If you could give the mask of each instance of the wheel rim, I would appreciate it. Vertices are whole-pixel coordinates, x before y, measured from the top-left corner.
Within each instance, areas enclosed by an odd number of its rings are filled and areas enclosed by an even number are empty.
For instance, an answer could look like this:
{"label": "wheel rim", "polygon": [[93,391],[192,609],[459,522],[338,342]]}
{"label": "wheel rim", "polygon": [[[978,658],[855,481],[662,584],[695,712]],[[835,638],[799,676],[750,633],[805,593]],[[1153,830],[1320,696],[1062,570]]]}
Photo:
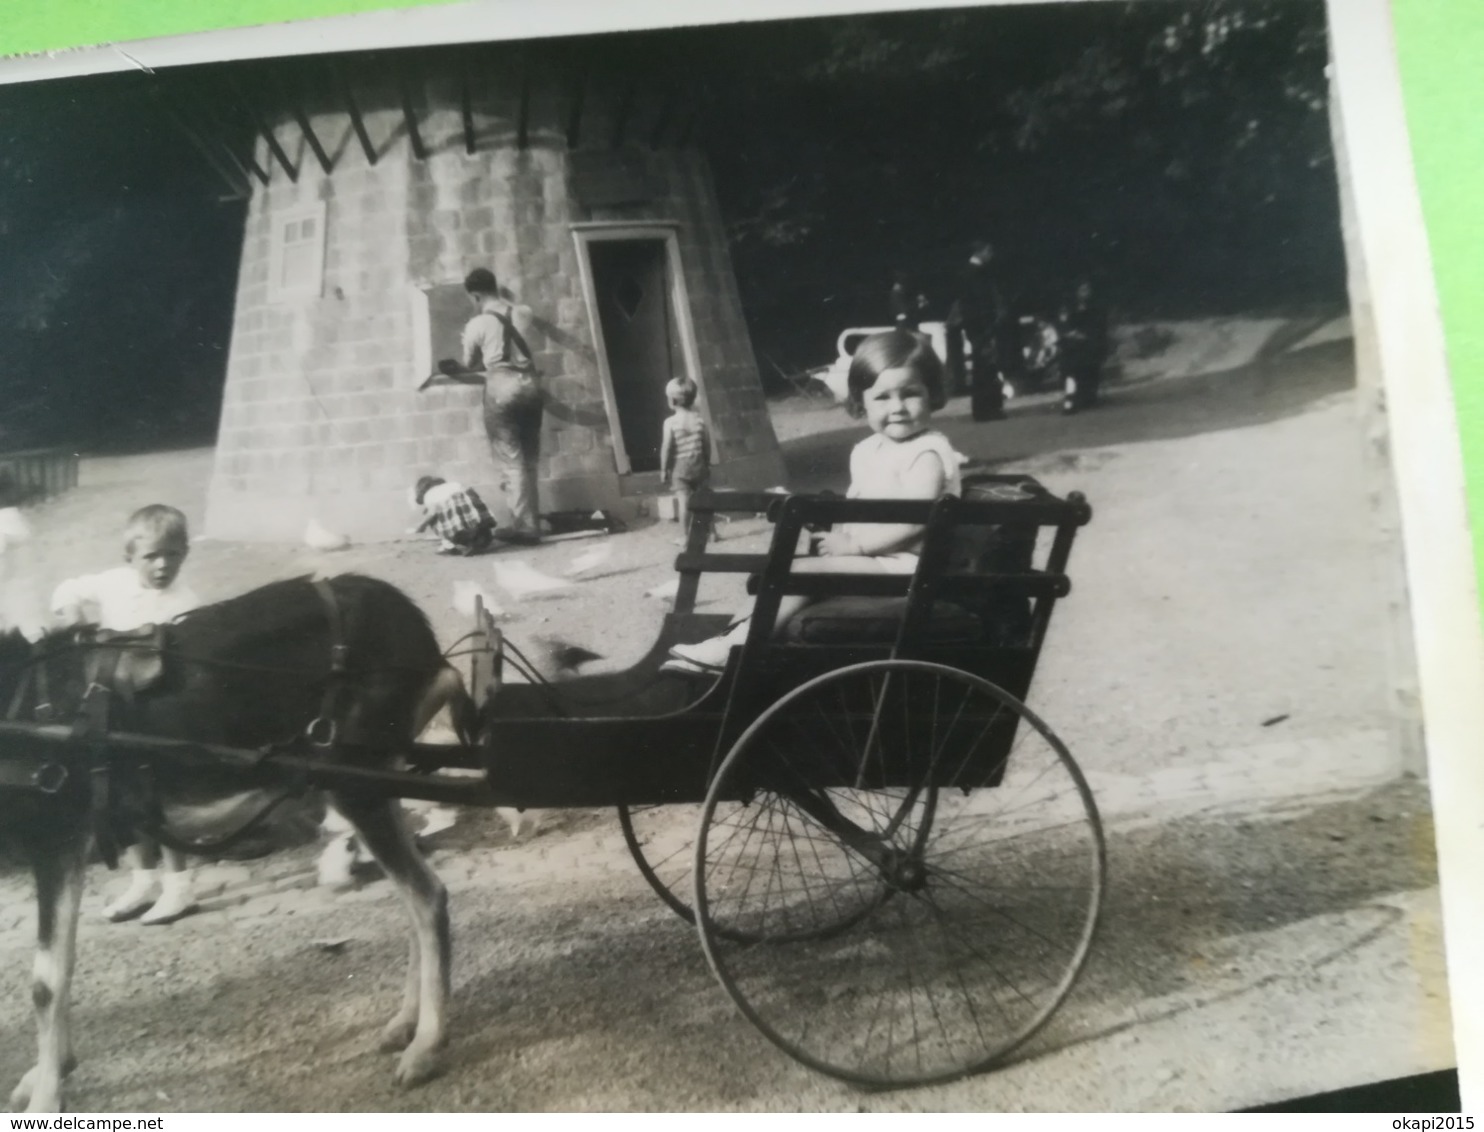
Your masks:
{"label": "wheel rim", "polygon": [[[695,924],[695,913],[690,901],[693,894],[696,833],[703,807],[699,804],[666,804],[618,806],[618,815],[625,842],[642,876],[666,905],[688,923]],[[719,928],[722,934],[739,941],[755,941],[758,937],[748,933]],[[717,811],[719,818],[741,808],[740,803],[719,803]]]}
{"label": "wheel rim", "polygon": [[694,912],[689,900],[694,888],[694,833],[702,807],[698,805],[618,805],[618,815],[625,842],[642,875],[663,902],[687,922],[694,923]]}
{"label": "wheel rim", "polygon": [[[1068,994],[1087,957],[1101,906],[1106,854],[1096,808],[1081,772],[1060,740],[1026,706],[992,683],[953,668],[916,661],[875,661],[828,673],[793,690],[761,715],[734,745],[713,781],[697,832],[694,907],[703,947],[717,977],[747,1017],[791,1056],[825,1073],[866,1085],[926,1084],[979,1072],[1006,1058],[1041,1028]],[[747,812],[718,812],[723,799],[743,795],[754,799]]]}

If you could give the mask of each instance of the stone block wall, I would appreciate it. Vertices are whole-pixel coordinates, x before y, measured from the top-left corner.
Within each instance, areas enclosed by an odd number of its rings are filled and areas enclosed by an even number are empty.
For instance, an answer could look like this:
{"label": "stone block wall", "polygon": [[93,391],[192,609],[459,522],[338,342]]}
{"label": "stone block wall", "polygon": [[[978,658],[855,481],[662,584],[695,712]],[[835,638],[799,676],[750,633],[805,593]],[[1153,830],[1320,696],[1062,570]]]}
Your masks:
{"label": "stone block wall", "polygon": [[[477,486],[499,516],[499,472],[489,456],[478,387],[449,385],[415,390],[425,374],[414,372],[413,291],[417,287],[458,282],[474,266],[488,266],[534,317],[524,331],[543,373],[550,404],[543,433],[542,508],[618,506],[625,486],[617,473],[571,225],[588,220],[675,220],[701,366],[702,396],[718,440],[721,482],[758,488],[779,481],[781,462],[761,392],[707,168],[698,153],[680,150],[637,151],[655,192],[639,206],[605,210],[588,207],[573,195],[560,91],[539,89],[527,96],[527,147],[515,146],[517,95],[493,83],[476,115],[476,153],[466,153],[463,118],[455,93],[432,82],[419,91],[418,129],[427,156],[416,158],[403,114],[389,92],[363,92],[364,122],[378,155],[369,163],[343,110],[329,106],[310,114],[311,126],[333,156],[332,172],[323,173],[295,125],[281,124],[275,133],[299,168],[296,183],[275,165],[269,185],[257,187],[247,217],[227,380],[205,530],[215,538],[297,539],[309,519],[362,540],[394,537],[410,525],[409,489],[419,475],[434,473]],[[318,296],[272,302],[268,285],[273,231],[287,213],[319,201],[325,209],[323,284]],[[268,169],[272,158],[260,140],[258,162]]]}

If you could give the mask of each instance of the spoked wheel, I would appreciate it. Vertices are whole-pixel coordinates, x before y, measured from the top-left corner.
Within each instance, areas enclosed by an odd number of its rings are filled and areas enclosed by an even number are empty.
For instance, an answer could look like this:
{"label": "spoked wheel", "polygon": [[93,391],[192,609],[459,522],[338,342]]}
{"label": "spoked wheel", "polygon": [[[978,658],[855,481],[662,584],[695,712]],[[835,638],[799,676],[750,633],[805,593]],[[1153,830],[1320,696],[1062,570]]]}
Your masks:
{"label": "spoked wheel", "polygon": [[[696,833],[704,807],[698,804],[660,804],[650,805],[618,806],[619,819],[626,845],[646,881],[661,899],[687,923],[696,923],[692,899],[695,888]],[[711,811],[714,823],[741,829],[762,816],[758,807],[768,804],[763,796],[745,802],[721,801]],[[800,924],[798,929],[814,934],[830,934],[859,919],[865,908],[859,901],[852,907],[838,907],[839,916],[816,916],[808,925]],[[763,937],[745,927],[718,925],[713,929],[730,940],[754,943]],[[885,896],[885,889],[873,884],[869,891]]]}
{"label": "spoked wheel", "polygon": [[695,831],[702,807],[698,805],[618,805],[618,815],[625,842],[643,877],[666,904],[687,922],[694,923],[694,913],[690,900],[694,889]]}
{"label": "spoked wheel", "polygon": [[729,752],[712,784],[697,831],[694,907],[703,947],[718,978],[745,1015],[773,1042],[805,1065],[848,1081],[871,1086],[924,1084],[949,1080],[990,1068],[1030,1038],[1064,1000],[1084,964],[1098,920],[1106,872],[1101,822],[1086,782],[1064,745],[1024,704],[992,683],[960,670],[927,662],[887,660],[839,669],[797,687],[758,717]]}

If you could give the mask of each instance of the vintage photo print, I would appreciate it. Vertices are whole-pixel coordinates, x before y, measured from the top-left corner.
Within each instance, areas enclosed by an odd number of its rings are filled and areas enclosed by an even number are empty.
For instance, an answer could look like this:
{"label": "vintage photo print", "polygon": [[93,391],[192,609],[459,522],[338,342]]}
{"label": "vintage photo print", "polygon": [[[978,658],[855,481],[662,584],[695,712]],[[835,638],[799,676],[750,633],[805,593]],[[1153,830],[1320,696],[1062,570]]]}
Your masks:
{"label": "vintage photo print", "polygon": [[[795,4],[740,22],[643,8],[623,28],[511,23],[508,6],[472,5],[354,20],[117,50],[91,75],[73,60],[16,60],[0,93],[0,958],[15,977],[0,1005],[0,1070],[15,1109],[92,1111],[1235,1110],[1456,1065],[1443,929],[1432,789],[1466,799],[1467,708],[1432,690],[1479,671],[1474,608],[1460,610],[1451,544],[1433,544],[1416,474],[1454,439],[1428,280],[1415,219],[1383,5],[1296,0],[1090,1],[850,11]],[[1472,906],[1444,862],[1450,916]]]}

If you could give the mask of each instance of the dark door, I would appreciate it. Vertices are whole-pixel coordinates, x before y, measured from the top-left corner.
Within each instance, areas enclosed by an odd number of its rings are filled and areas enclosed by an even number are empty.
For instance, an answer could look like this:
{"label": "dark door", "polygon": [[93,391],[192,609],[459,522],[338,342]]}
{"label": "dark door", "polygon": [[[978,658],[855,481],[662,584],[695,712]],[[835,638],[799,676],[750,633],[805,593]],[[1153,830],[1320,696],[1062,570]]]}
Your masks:
{"label": "dark door", "polygon": [[624,447],[632,472],[658,471],[662,423],[669,412],[664,387],[680,366],[665,241],[656,239],[590,241],[588,251],[603,338]]}

